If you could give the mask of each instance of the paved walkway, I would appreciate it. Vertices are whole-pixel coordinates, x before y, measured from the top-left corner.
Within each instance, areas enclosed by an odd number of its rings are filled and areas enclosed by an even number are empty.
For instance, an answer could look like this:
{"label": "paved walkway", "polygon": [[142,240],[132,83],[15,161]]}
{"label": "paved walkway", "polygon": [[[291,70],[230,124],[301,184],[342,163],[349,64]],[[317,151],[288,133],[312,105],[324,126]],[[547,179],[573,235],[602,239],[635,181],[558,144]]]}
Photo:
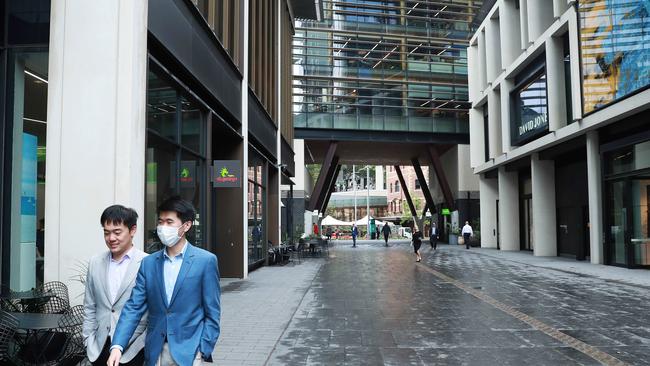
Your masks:
{"label": "paved walkway", "polygon": [[[376,241],[368,242],[360,241],[357,249],[338,241],[329,258],[306,261],[299,265],[262,269],[253,273],[248,281],[232,283],[240,290],[230,291],[224,285],[223,308],[223,333],[215,351],[216,364],[289,365],[541,365],[650,364],[650,292],[644,288],[517,262],[443,244],[435,253],[423,245],[423,263],[416,263],[408,242],[392,242],[388,249]],[[285,286],[274,290],[264,288],[261,283],[274,284],[284,282]],[[278,315],[274,320],[267,320],[267,309]]]}

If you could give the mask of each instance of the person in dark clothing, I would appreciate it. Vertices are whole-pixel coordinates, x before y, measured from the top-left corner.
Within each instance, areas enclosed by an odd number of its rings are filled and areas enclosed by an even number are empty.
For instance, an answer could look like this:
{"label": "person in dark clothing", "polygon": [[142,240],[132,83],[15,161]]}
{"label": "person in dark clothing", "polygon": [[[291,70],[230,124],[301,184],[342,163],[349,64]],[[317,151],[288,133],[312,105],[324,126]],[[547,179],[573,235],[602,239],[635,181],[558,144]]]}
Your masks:
{"label": "person in dark clothing", "polygon": [[331,227],[328,227],[326,230],[326,234],[328,241],[330,241],[332,237],[332,231]]}
{"label": "person in dark clothing", "polygon": [[431,247],[435,250],[437,249],[438,231],[435,223],[432,223],[430,230],[430,241]]}
{"label": "person in dark clothing", "polygon": [[353,246],[354,247],[356,247],[356,240],[359,233],[356,224],[355,224],[352,229],[351,236],[352,234]]}
{"label": "person in dark clothing", "polygon": [[388,246],[388,240],[391,233],[391,230],[387,222],[382,228],[382,230],[381,230],[384,236],[385,244],[385,246]]}
{"label": "person in dark clothing", "polygon": [[412,231],[413,231],[412,238],[414,250],[414,252],[416,255],[416,262],[420,262],[421,260],[420,249],[422,242],[422,233],[421,233],[416,225],[414,225]]}

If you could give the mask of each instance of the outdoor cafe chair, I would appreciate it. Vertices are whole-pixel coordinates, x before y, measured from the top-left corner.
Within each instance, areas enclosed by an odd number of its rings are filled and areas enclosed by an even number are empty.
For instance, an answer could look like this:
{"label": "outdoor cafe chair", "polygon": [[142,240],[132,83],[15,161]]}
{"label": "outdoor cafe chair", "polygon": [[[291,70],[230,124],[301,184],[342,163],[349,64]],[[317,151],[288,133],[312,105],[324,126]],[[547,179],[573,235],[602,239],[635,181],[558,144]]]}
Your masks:
{"label": "outdoor cafe chair", "polygon": [[46,282],[42,287],[42,291],[49,293],[52,295],[48,301],[42,306],[39,312],[43,313],[58,314],[62,314],[67,312],[70,308],[69,301],[68,291],[67,287],[64,283],[57,281]]}
{"label": "outdoor cafe chair", "polygon": [[8,356],[9,346],[14,337],[18,324],[18,320],[10,314],[4,311],[0,311],[0,364],[5,364],[7,360]]}

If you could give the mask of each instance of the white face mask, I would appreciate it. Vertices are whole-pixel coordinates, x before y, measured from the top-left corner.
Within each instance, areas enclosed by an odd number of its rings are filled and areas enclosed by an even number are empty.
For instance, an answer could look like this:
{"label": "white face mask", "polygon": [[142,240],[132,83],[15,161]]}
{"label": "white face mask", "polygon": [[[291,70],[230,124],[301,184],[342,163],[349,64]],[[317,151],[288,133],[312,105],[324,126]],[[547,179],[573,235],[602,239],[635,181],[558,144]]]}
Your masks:
{"label": "white face mask", "polygon": [[167,226],[161,225],[157,225],[157,234],[162,244],[168,247],[174,246],[180,240],[180,236],[178,235],[178,231],[180,227]]}

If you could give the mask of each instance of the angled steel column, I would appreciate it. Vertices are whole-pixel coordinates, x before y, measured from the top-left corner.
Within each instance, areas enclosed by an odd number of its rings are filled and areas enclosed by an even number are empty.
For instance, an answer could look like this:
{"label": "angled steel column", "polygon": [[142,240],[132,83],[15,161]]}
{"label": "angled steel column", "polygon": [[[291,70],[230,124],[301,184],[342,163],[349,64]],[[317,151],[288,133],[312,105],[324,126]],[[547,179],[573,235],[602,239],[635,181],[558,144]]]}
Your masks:
{"label": "angled steel column", "polygon": [[403,191],[411,212],[413,217],[416,219],[418,218],[417,212],[412,200],[405,181],[402,174],[400,167],[397,165],[394,166]]}
{"label": "angled steel column", "polygon": [[413,158],[412,163],[417,176],[426,201],[426,205],[424,211],[425,214],[427,207],[430,209],[432,214],[436,212],[436,207],[427,183],[418,160],[417,158]]}
{"label": "angled steel column", "polygon": [[335,155],[337,149],[338,143],[335,141],[330,143],[329,147],[322,166],[308,206],[308,210],[312,211],[320,207],[325,198],[327,186],[330,182],[331,176],[334,172],[336,170]]}
{"label": "angled steel column", "polygon": [[[327,187],[327,192],[325,198],[323,202],[319,208],[319,212],[325,212],[326,209],[330,199],[331,195],[334,190],[335,183],[341,168],[341,167],[342,166],[337,164],[336,167],[335,171]],[[338,162],[338,157],[336,157],[334,161]]]}
{"label": "angled steel column", "polygon": [[437,149],[433,146],[429,146],[429,151],[433,167],[435,171],[438,181],[443,193],[446,205],[450,209],[454,207],[453,200],[453,196],[444,172],[439,153]]}

